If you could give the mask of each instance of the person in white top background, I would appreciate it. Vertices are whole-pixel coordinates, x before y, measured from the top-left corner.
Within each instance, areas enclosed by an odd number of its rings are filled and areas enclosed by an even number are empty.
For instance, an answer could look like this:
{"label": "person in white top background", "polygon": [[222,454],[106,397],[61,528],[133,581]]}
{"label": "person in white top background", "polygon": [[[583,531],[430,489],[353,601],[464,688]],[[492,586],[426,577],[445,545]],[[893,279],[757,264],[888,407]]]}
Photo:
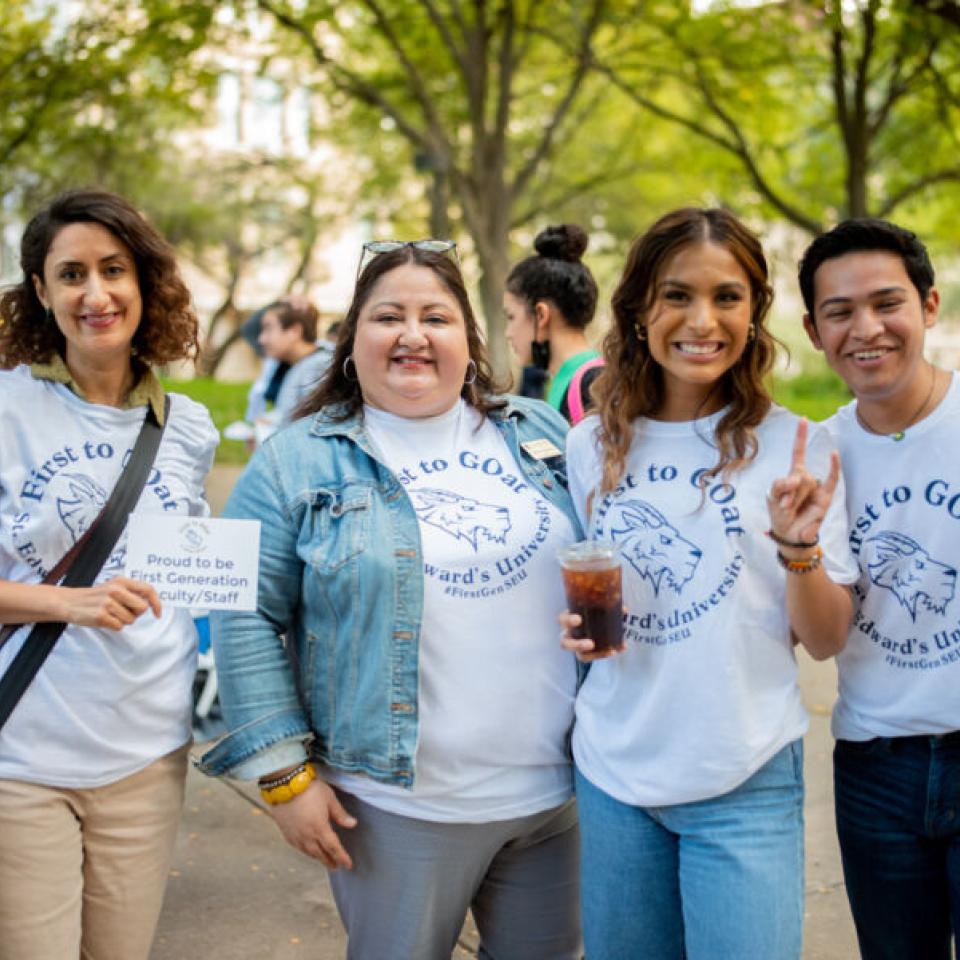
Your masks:
{"label": "person in white top background", "polygon": [[855,589],[856,611],[846,648],[838,657],[839,695],[833,717],[836,815],[845,882],[864,960],[948,960],[960,929],[960,600],[957,596],[960,519],[960,388],[956,374],[938,368],[924,358],[925,333],[938,318],[939,300],[932,264],[922,243],[912,232],[880,219],[857,219],[844,222],[811,243],[802,260],[798,277],[806,309],[804,324],[812,341],[856,397],[827,422],[843,458],[851,547],[861,570]]}
{"label": "person in white top background", "polygon": [[159,914],[182,803],[191,728],[191,693],[197,658],[197,634],[189,612],[161,606],[153,586],[123,576],[125,533],[118,541],[92,586],[84,588],[42,582],[99,515],[149,414],[164,426],[162,438],[135,511],[204,517],[203,481],[211,466],[218,437],[206,409],[183,395],[166,395],[150,366],[195,355],[198,322],[171,248],[126,200],[109,192],[80,190],[61,195],[27,225],[21,244],[22,280],[0,296],[0,517],[0,624],[25,624],[0,646],[0,676],[5,674],[39,622],[66,622],[65,630],[0,731],[0,956],[5,960],[75,959],[146,960]]}
{"label": "person in white top background", "polygon": [[853,609],[847,584],[857,576],[849,553],[838,459],[824,431],[773,405],[763,382],[774,358],[775,342],[764,324],[772,297],[763,250],[754,235],[725,210],[690,208],[667,213],[633,244],[612,301],[614,324],[604,343],[605,368],[593,389],[598,412],[571,431],[568,441],[569,486],[589,538],[613,541],[622,552],[625,650],[599,659],[590,640],[571,638],[579,618],[565,614],[563,645],[593,663],[577,698],[573,745],[582,842],[582,910],[587,957],[596,960],[641,956],[667,960],[794,960],[801,955],[803,903],[802,739],[808,723],[797,685],[796,642],[819,660],[842,649]]}

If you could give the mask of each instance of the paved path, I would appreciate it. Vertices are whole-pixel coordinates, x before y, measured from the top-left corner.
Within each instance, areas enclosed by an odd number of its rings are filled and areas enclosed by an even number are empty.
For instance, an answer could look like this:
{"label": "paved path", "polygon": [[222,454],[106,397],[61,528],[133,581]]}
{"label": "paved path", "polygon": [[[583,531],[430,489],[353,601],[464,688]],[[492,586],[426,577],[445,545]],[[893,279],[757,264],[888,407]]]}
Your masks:
{"label": "paved path", "polygon": [[[344,956],[344,939],[323,868],[286,845],[251,789],[208,779],[192,770],[188,783],[188,796],[171,877],[152,960],[308,960],[338,960]],[[806,911],[804,960],[854,960],[858,953],[843,887],[833,822],[830,759],[829,710],[834,698],[835,670],[832,663],[818,664],[801,654],[801,682],[812,725],[806,740]],[[232,468],[216,468],[208,490],[216,513],[239,472]],[[474,956],[476,939],[468,927],[456,960]]]}

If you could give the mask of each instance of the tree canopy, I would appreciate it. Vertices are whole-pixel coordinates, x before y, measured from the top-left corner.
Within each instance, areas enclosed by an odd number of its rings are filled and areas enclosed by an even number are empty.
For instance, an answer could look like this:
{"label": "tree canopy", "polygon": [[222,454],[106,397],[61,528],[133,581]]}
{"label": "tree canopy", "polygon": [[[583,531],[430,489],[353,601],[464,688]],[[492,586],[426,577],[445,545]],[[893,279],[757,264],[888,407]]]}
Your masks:
{"label": "tree canopy", "polygon": [[[451,236],[459,240],[470,272],[477,274],[495,361],[506,368],[499,295],[511,260],[527,250],[535,230],[548,222],[576,219],[595,235],[590,258],[612,256],[654,215],[677,203],[722,203],[758,221],[784,221],[812,234],[844,216],[870,214],[897,218],[934,239],[952,235],[960,198],[960,5],[949,0],[790,0],[747,5],[729,0],[692,4],[686,0],[207,0],[91,0],[68,14],[51,1],[7,0],[0,30],[0,190],[5,218],[29,211],[54,190],[76,183],[100,183],[130,195],[224,291],[217,317],[238,318],[237,285],[268,251],[282,249],[290,259],[289,285],[310,281],[312,253],[323,226],[342,216],[365,219],[378,234]],[[304,91],[311,149],[306,155],[209,148],[222,78],[242,55],[253,74]]]}

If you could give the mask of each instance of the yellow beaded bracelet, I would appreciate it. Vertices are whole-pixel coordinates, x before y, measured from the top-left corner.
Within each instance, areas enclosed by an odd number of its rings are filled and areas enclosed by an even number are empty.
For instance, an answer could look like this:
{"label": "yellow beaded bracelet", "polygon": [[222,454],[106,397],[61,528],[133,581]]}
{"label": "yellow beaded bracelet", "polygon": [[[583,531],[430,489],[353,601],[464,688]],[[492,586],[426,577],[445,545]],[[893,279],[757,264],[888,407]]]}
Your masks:
{"label": "yellow beaded bracelet", "polygon": [[305,791],[311,782],[316,779],[317,774],[314,765],[310,762],[303,763],[303,768],[299,770],[286,781],[270,787],[261,787],[260,791],[263,798],[268,804],[275,805],[288,802]]}

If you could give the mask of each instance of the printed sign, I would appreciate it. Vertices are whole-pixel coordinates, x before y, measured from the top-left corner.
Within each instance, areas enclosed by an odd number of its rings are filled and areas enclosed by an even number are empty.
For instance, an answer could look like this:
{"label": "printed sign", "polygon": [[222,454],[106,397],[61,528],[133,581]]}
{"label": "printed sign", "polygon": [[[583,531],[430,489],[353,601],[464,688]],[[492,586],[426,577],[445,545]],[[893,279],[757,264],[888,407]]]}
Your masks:
{"label": "printed sign", "polygon": [[260,521],[200,518],[154,514],[133,514],[129,522],[125,576],[154,585],[162,604],[176,607],[243,611],[256,609]]}

